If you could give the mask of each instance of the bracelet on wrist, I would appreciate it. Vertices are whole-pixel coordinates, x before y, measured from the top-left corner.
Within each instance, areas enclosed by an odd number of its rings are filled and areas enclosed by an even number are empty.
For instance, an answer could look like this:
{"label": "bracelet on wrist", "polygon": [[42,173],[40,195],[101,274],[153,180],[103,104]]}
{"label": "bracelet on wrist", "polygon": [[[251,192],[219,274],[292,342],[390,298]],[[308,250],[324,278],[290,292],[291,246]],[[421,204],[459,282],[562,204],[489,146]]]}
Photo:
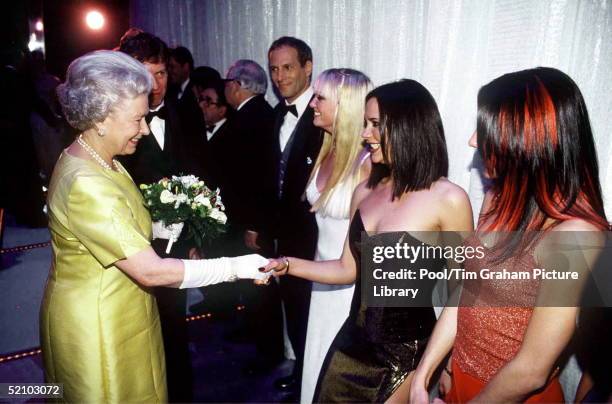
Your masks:
{"label": "bracelet on wrist", "polygon": [[279,257],[282,259],[284,264],[283,267],[278,271],[285,271],[285,269],[287,274],[289,271],[290,263],[288,258],[284,256]]}

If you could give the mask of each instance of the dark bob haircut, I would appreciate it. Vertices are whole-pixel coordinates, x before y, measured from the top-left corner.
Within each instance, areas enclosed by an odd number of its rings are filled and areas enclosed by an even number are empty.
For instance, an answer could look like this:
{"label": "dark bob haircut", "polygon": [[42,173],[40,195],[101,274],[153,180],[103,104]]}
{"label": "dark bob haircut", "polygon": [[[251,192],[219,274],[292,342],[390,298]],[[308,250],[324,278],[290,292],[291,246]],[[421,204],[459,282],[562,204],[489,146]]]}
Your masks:
{"label": "dark bob haircut", "polygon": [[479,152],[483,159],[486,171],[492,179],[492,191],[495,196],[488,211],[483,213],[481,219],[490,219],[486,231],[511,231],[544,230],[549,218],[554,220],[553,224],[576,218],[583,219],[602,229],[608,228],[604,210],[599,179],[597,157],[587,109],[580,90],[570,77],[557,69],[540,67],[506,74],[497,78],[481,88],[478,95],[477,135]]}
{"label": "dark bob haircut", "polygon": [[311,49],[303,40],[293,37],[288,36],[284,36],[279,38],[273,42],[269,49],[268,56],[272,51],[282,47],[289,47],[294,48],[297,52],[299,61],[301,66],[305,66],[308,61],[312,62],[313,58]]}
{"label": "dark bob haircut", "polygon": [[167,64],[170,53],[168,48],[164,41],[150,33],[142,32],[132,36],[122,38],[119,48],[120,51],[129,55],[143,63],[145,62],[154,64],[161,63]]}
{"label": "dark bob haircut", "polygon": [[380,115],[379,126],[383,155],[385,164],[374,164],[367,186],[373,188],[384,178],[391,175],[393,179],[393,199],[398,198],[405,192],[416,191],[430,188],[435,181],[448,174],[448,157],[442,121],[435,100],[426,88],[415,80],[404,79],[399,81],[383,85],[371,91],[366,97],[366,102],[373,98],[377,101]]}

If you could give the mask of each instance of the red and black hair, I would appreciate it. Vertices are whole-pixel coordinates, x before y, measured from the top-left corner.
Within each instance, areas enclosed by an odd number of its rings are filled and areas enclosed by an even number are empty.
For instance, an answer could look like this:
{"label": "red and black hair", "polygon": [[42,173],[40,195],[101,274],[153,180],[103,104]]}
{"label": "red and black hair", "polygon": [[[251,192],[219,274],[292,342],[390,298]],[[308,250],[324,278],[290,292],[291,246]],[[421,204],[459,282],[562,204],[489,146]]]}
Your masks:
{"label": "red and black hair", "polygon": [[597,157],[587,110],[580,90],[571,78],[557,69],[541,67],[503,75],[482,87],[478,94],[478,108],[477,127],[478,149],[484,161],[486,171],[492,178],[493,201],[489,209],[480,218],[488,222],[485,231],[515,231],[546,230],[550,219],[554,220],[553,225],[569,219],[582,219],[603,230],[609,228],[604,211],[598,171]]}

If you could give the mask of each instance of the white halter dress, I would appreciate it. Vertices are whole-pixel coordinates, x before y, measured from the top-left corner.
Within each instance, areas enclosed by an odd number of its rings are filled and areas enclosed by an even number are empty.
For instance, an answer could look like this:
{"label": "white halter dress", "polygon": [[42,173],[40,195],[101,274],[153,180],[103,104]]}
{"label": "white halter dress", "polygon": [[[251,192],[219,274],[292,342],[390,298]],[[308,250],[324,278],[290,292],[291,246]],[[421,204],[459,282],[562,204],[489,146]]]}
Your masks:
{"label": "white halter dress", "polygon": [[[313,398],[316,385],[324,359],[333,340],[348,316],[354,290],[354,285],[330,285],[313,282],[308,321],[303,370],[300,403],[311,403]],[[343,211],[342,206],[350,202],[354,189],[346,183],[340,183],[328,203],[336,205],[339,209],[331,208],[332,215],[324,216],[319,212],[315,213],[318,229],[318,239],[315,260],[320,261],[338,259],[342,253],[349,226],[349,214],[343,215],[333,215],[334,211]],[[319,199],[320,195],[316,185],[316,179],[319,173],[318,169],[306,190],[306,195],[309,202],[313,204]]]}

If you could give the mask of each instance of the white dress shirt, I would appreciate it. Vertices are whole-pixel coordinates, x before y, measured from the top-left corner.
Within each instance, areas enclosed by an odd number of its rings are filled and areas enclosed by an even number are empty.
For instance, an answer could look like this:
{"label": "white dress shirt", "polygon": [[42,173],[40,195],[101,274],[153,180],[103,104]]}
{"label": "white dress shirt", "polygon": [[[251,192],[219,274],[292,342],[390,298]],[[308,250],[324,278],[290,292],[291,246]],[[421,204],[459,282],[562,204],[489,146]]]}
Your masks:
{"label": "white dress shirt", "polygon": [[215,135],[218,130],[227,120],[228,119],[224,118],[223,119],[215,123],[212,132],[210,132],[206,131],[207,140],[210,141],[214,135]]}
{"label": "white dress shirt", "polygon": [[[162,150],[164,149],[165,129],[165,120],[164,120],[156,116],[152,118],[152,119],[149,125],[150,130]],[[165,105],[163,100],[159,106],[149,111],[153,112],[157,111]]]}
{"label": "white dress shirt", "polygon": [[[289,112],[285,115],[284,120],[281,126],[279,135],[280,149],[283,152],[300,118],[306,109],[314,93],[312,88],[310,87],[299,96],[292,104],[296,106],[298,117]],[[292,105],[285,100],[280,102],[286,102],[286,105]]]}

